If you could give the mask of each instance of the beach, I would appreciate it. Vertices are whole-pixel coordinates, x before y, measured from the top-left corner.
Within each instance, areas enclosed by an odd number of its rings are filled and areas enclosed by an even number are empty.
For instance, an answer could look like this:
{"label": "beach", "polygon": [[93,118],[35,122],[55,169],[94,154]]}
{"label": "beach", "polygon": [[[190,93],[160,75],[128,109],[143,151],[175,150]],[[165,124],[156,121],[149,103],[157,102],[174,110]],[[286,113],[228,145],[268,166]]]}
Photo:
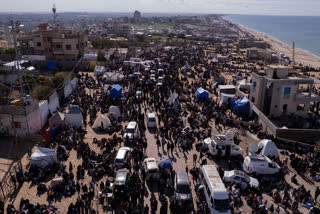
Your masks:
{"label": "beach", "polygon": [[[288,56],[292,59],[292,46],[290,46],[284,43],[273,37],[263,33],[254,31],[255,30],[250,29],[239,24],[233,23],[234,24],[238,26],[241,30],[248,32],[254,36],[256,38],[261,39],[270,44],[271,46],[270,50],[274,52],[279,52],[283,53]],[[320,67],[320,57],[316,56],[309,52],[301,49],[295,48],[295,60],[296,64],[302,63],[303,65],[308,66],[316,67],[316,68]]]}

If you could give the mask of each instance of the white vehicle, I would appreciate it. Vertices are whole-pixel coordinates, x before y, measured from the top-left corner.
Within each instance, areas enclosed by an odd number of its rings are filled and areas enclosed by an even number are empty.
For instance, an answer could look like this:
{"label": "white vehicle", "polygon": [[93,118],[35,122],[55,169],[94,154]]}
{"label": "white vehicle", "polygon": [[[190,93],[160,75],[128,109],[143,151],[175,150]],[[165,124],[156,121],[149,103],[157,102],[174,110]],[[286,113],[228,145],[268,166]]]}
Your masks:
{"label": "white vehicle", "polygon": [[230,207],[229,194],[225,187],[224,183],[221,179],[216,167],[213,165],[203,165],[200,169],[200,181],[204,188],[203,188],[207,203],[211,213],[214,214],[231,214]]}
{"label": "white vehicle", "polygon": [[156,162],[155,158],[146,158],[144,161],[144,166],[147,176],[146,175],[146,180],[155,179],[160,179],[160,175],[159,168],[157,164],[157,160]]}
{"label": "white vehicle", "polygon": [[258,188],[259,186],[259,181],[256,179],[247,175],[243,172],[238,170],[233,170],[231,171],[226,171],[225,170],[223,179],[225,182],[229,182],[233,184],[240,184],[241,187],[245,188],[249,186],[254,188]]}
{"label": "white vehicle", "polygon": [[121,147],[118,151],[116,157],[114,161],[114,167],[117,168],[124,168],[130,166],[131,162],[131,155],[132,149],[128,147]]}
{"label": "white vehicle", "polygon": [[139,138],[140,134],[139,132],[139,128],[137,122],[133,121],[131,121],[127,126],[123,137],[124,139],[124,141],[133,141],[138,138]]}
{"label": "white vehicle", "polygon": [[211,138],[206,138],[204,141],[205,145],[208,145],[208,148],[211,155],[216,156],[217,156],[220,152],[221,157],[236,156],[242,157],[243,153],[242,149],[237,145],[235,144],[233,139],[233,135],[229,135],[228,134],[224,135],[217,135]]}
{"label": "white vehicle", "polygon": [[150,77],[151,80],[155,81],[156,79],[156,78],[155,74],[151,74]]}
{"label": "white vehicle", "polygon": [[153,113],[148,113],[147,116],[147,126],[148,128],[152,128],[157,127],[156,115]]}
{"label": "white vehicle", "polygon": [[254,175],[273,175],[279,172],[280,170],[280,166],[276,163],[271,160],[267,157],[262,155],[251,153],[250,154],[250,155],[246,157],[245,158],[243,164],[243,169],[247,174]]}

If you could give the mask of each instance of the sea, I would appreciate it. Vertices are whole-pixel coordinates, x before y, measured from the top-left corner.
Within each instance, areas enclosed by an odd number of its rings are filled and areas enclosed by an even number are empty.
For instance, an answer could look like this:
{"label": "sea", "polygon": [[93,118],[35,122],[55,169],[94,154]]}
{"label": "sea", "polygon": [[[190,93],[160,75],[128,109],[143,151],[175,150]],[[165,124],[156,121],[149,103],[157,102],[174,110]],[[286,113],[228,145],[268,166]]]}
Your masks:
{"label": "sea", "polygon": [[254,15],[227,15],[223,17],[230,21],[244,26],[251,29],[271,36],[291,46],[293,41],[295,42],[295,47],[298,48],[303,49],[317,56],[320,56],[320,16],[276,16]]}

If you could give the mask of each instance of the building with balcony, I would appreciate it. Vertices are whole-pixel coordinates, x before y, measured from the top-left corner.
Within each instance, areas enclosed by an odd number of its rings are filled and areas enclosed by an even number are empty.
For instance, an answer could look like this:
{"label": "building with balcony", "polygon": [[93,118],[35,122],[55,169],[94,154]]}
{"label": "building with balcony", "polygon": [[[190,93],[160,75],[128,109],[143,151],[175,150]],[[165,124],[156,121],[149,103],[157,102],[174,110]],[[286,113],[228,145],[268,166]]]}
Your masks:
{"label": "building with balcony", "polygon": [[288,66],[271,65],[266,68],[265,73],[252,73],[252,84],[249,97],[252,103],[268,117],[277,117],[285,115],[296,115],[306,117],[311,103],[320,101],[320,97],[312,93],[314,82],[314,80],[305,76],[293,72],[289,72]]}

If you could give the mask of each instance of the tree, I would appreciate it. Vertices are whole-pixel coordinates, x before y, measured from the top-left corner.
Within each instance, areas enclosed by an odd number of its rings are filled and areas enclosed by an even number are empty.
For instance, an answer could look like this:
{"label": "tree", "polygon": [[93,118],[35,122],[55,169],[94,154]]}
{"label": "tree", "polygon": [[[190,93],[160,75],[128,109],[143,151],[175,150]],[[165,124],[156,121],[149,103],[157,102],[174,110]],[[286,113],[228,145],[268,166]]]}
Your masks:
{"label": "tree", "polygon": [[98,53],[97,60],[100,62],[105,62],[106,60],[105,55],[103,51],[99,51]]}

